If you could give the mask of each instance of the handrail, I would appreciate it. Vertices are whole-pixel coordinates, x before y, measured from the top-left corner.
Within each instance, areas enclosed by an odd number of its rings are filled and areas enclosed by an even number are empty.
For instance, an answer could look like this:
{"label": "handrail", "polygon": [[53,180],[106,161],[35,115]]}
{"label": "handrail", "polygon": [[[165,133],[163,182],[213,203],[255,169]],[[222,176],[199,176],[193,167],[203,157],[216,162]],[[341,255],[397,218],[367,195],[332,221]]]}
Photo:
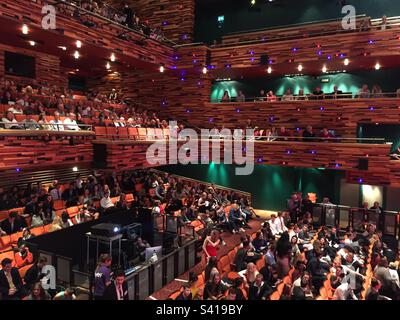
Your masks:
{"label": "handrail", "polygon": [[251,199],[252,195],[251,193],[244,191],[231,188],[219,185],[212,183],[207,182],[183,176],[171,173],[156,169],[153,168],[149,170],[151,171],[160,174],[165,174],[167,173],[168,175],[176,177],[184,180],[188,180],[194,182],[210,186],[213,184],[217,189],[227,190],[231,190],[237,193],[246,195],[247,196]]}
{"label": "handrail", "polygon": [[[279,41],[294,40],[299,39],[299,37],[305,37],[310,38],[324,36],[340,34],[347,33],[355,33],[367,31],[373,28],[378,28],[379,31],[379,25],[371,25],[366,27],[367,29],[360,30],[359,28],[352,30],[342,29],[344,28],[338,29],[334,29],[323,31],[309,32],[306,36],[301,34],[285,35],[273,34],[270,38],[264,37],[261,39],[255,39],[243,41],[239,41],[230,43],[224,43],[212,45],[211,48],[215,49],[233,46],[246,45],[252,44],[267,43]],[[397,27],[398,29],[398,24],[391,24],[392,29]],[[277,28],[278,31],[281,28]],[[299,30],[300,33],[303,30]],[[287,29],[288,31],[291,29]],[[242,34],[246,34],[246,32]],[[229,38],[226,40],[230,40]]]}
{"label": "handrail", "polygon": [[[39,123],[35,121],[29,122],[8,122],[0,121],[0,134],[2,129],[9,130],[14,130],[19,131],[17,130],[34,131],[44,131],[67,132],[80,132],[80,131],[84,132],[93,131],[93,126],[86,124],[72,124],[64,123],[60,124],[52,123]],[[70,129],[72,127],[76,129]],[[66,130],[65,128],[70,128]]]}
{"label": "handrail", "polygon": [[[298,23],[279,26],[275,26],[264,28],[247,30],[245,31],[241,31],[228,33],[226,34],[227,36],[258,32],[275,30],[284,29],[297,28],[295,27],[303,26],[333,22],[338,21],[342,21],[342,18],[332,18],[334,19],[319,20],[315,21]],[[356,19],[359,18],[366,17],[366,14],[356,15]]]}
{"label": "handrail", "polygon": [[312,100],[310,101],[321,100],[332,100],[345,99],[349,100],[358,99],[369,99],[386,98],[390,99],[395,98],[400,98],[400,92],[378,93],[360,93],[358,92],[354,94],[351,92],[346,93],[336,94],[324,94],[320,95],[308,94],[299,96],[293,94],[288,96],[284,95],[277,96],[247,97],[244,98],[244,101],[237,101],[238,96],[229,98],[229,101],[222,101],[222,99],[218,99],[218,102],[210,102],[213,103],[232,103],[255,102],[284,102],[303,101]]}
{"label": "handrail", "polygon": [[[132,28],[126,26],[116,21],[107,18],[91,11],[85,9],[77,5],[76,4],[66,0],[56,0],[58,1],[54,1],[56,5],[61,4],[63,4],[71,7],[80,12],[84,12],[85,14],[90,15],[118,26],[126,30],[134,33],[142,37],[144,37],[150,40],[153,40],[166,45],[173,46],[177,44],[171,40],[168,39],[164,36],[162,36],[162,40],[159,40],[138,31]],[[152,33],[153,31],[154,33],[154,29],[150,29]],[[111,8],[115,11],[117,9]],[[117,12],[121,14],[118,10]]]}

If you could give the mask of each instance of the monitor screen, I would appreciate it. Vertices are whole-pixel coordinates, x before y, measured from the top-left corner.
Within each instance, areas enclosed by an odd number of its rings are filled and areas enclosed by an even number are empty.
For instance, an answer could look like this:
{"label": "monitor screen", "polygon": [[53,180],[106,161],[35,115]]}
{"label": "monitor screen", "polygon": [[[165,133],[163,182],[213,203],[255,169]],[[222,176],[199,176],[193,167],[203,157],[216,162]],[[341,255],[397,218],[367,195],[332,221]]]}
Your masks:
{"label": "monitor screen", "polygon": [[155,247],[146,248],[145,251],[145,260],[147,261],[154,260],[151,262],[154,262],[161,258],[162,256],[162,246],[157,246]]}

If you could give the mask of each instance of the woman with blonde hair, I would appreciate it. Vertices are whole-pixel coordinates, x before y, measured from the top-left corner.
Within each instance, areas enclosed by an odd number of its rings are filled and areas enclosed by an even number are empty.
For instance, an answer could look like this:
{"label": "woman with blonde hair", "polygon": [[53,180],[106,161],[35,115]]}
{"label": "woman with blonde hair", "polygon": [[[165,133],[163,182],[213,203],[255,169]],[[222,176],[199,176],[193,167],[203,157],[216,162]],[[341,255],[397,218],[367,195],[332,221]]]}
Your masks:
{"label": "woman with blonde hair", "polygon": [[51,224],[50,229],[49,227],[49,232],[57,231],[62,229],[62,222],[61,217],[57,216],[56,216]]}

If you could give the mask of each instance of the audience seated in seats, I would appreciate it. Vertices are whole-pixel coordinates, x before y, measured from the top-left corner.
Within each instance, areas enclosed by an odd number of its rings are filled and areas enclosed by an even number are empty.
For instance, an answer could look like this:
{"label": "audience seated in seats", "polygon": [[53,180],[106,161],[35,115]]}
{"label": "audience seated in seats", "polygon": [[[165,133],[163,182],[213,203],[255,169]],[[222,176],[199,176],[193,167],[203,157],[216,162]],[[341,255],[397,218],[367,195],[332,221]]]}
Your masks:
{"label": "audience seated in seats", "polygon": [[273,91],[269,91],[267,94],[267,101],[270,102],[275,102],[277,101],[277,97],[274,95]]}
{"label": "audience seated in seats", "polygon": [[227,289],[225,285],[222,282],[221,276],[220,277],[219,273],[213,275],[215,276],[209,280],[206,284],[204,289],[203,298],[205,300],[221,300],[224,296],[224,294]]}
{"label": "audience seated in seats", "polygon": [[26,225],[25,221],[19,216],[17,212],[10,212],[8,217],[7,219],[2,221],[0,224],[1,229],[7,234],[10,235],[17,232],[22,231],[22,229],[27,226]]}
{"label": "audience seated in seats", "polygon": [[263,275],[259,273],[258,275],[257,273],[255,280],[249,287],[249,300],[266,300],[269,298],[273,291],[271,287],[265,282],[263,280]]}
{"label": "audience seated in seats", "polygon": [[325,94],[324,93],[321,89],[321,87],[315,87],[317,88],[313,91],[312,96],[312,98],[316,100],[320,100],[325,98]]}
{"label": "audience seated in seats", "polygon": [[313,130],[312,126],[307,126],[303,133],[303,138],[307,138],[303,140],[309,142],[311,141],[314,141],[314,139],[311,139],[315,137],[315,134]]}
{"label": "audience seated in seats", "polygon": [[21,244],[23,245],[19,246],[18,251],[14,256],[15,261],[15,265],[17,268],[21,268],[25,266],[33,263],[33,256],[28,247],[27,248],[25,244]]}
{"label": "audience seated in seats", "polygon": [[182,287],[183,290],[182,291],[175,300],[193,300],[192,292],[191,289],[190,285],[185,283]]}
{"label": "audience seated in seats", "polygon": [[21,125],[19,124],[18,123],[12,111],[6,111],[1,121],[2,121],[2,127],[4,127],[6,129],[14,129],[12,130],[19,129],[23,129]]}
{"label": "audience seated in seats", "polygon": [[222,98],[221,97],[221,102],[230,102],[230,98],[229,93],[228,91],[225,91]]}
{"label": "audience seated in seats", "polygon": [[26,300],[51,300],[51,297],[47,291],[43,288],[42,283],[38,282],[33,285],[31,292],[28,296],[23,299]]}
{"label": "audience seated in seats", "polygon": [[370,98],[370,91],[367,84],[364,84],[360,89],[357,95],[359,99],[360,98]]}
{"label": "audience seated in seats", "polygon": [[4,258],[1,262],[2,270],[0,270],[0,292],[3,300],[19,300],[25,297],[27,293],[23,285],[21,277],[17,268],[12,266],[12,259]]}

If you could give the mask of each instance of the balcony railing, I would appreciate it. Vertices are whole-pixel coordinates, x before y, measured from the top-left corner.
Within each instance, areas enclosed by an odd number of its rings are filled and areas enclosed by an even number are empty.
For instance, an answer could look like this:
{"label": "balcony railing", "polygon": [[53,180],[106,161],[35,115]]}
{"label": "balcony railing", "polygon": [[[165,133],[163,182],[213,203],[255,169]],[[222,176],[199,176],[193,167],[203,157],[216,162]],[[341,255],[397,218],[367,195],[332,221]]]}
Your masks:
{"label": "balcony railing", "polygon": [[59,132],[74,133],[78,134],[79,133],[92,132],[93,130],[92,125],[82,124],[63,124],[49,123],[27,122],[8,122],[0,121],[0,134],[6,130],[8,133],[10,129],[11,130],[17,132],[22,131],[20,130],[27,131],[48,131]]}

